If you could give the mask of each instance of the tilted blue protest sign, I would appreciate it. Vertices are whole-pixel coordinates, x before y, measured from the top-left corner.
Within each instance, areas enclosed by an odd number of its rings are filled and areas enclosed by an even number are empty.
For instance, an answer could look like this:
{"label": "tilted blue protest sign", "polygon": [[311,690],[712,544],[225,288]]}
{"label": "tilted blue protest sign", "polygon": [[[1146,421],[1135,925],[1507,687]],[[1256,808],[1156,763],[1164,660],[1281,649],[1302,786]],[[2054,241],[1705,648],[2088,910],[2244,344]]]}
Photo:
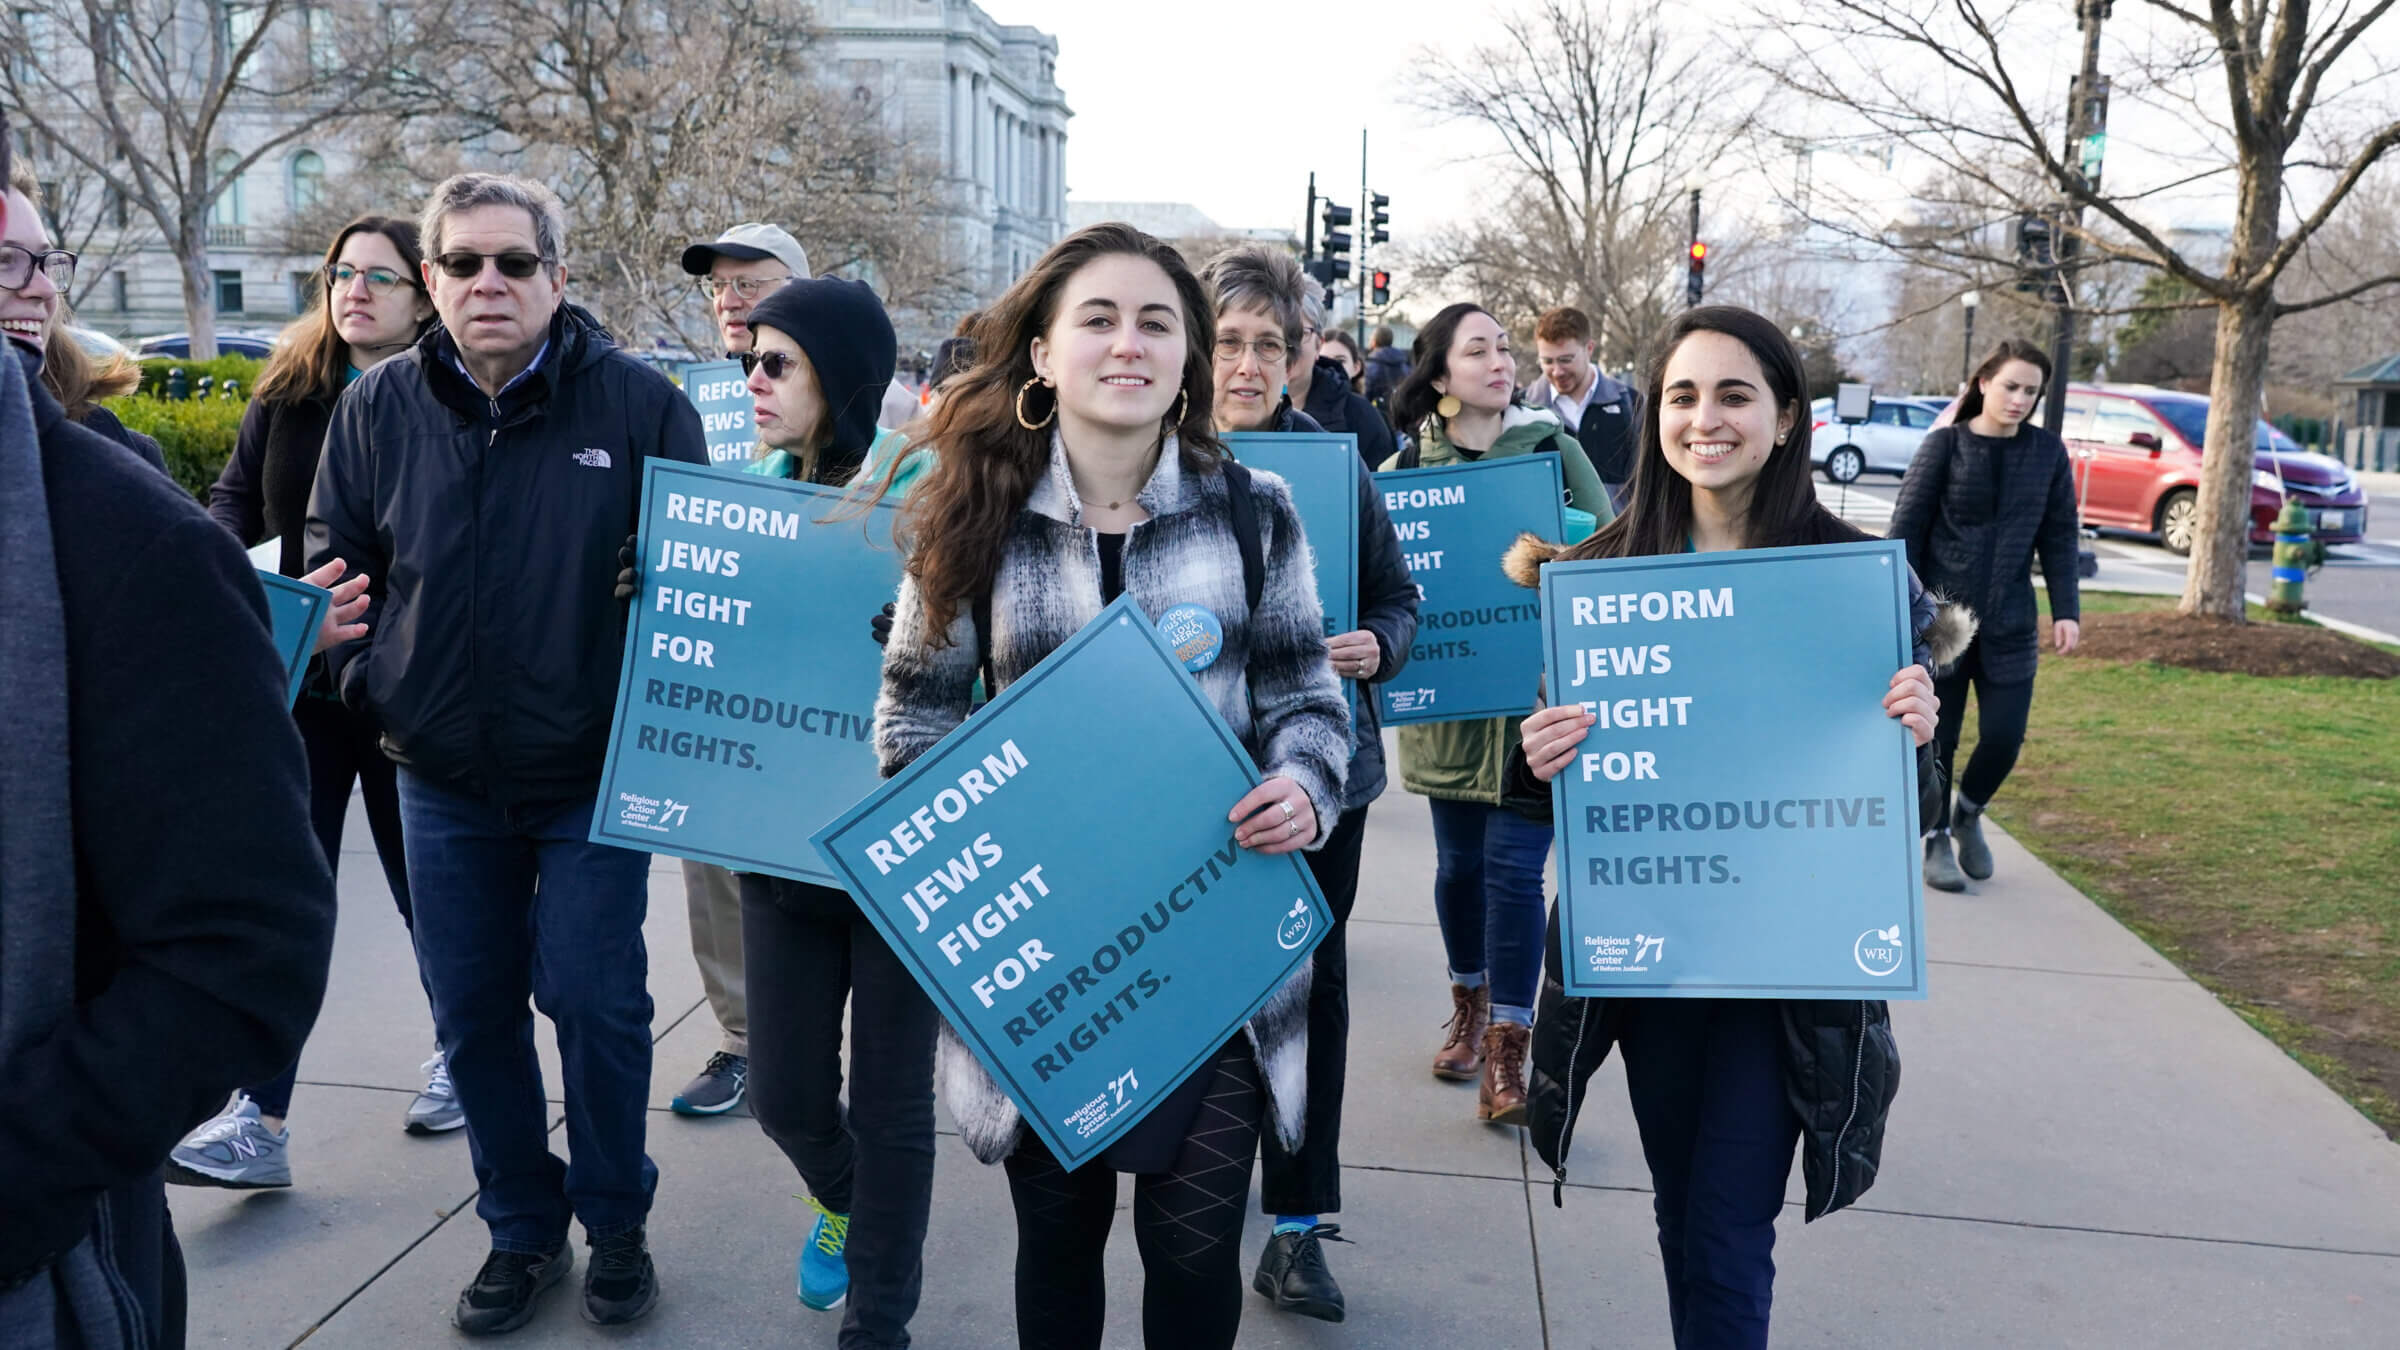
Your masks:
{"label": "tilted blue protest sign", "polygon": [[641,520],[642,580],[631,608],[618,698],[592,841],[711,862],[740,870],[835,885],[807,838],[881,781],[870,737],[883,657],[868,620],[897,594],[903,558],[890,544],[894,504],[877,504],[867,518],[828,519],[843,497],[836,489],[652,459],[647,463]]}
{"label": "tilted blue protest sign", "polygon": [[263,569],[258,574],[265,591],[271,625],[271,634],[287,675],[287,706],[296,700],[315,649],[315,641],[332,598],[327,590]]}
{"label": "tilted blue protest sign", "polygon": [[1534,454],[1454,466],[1388,471],[1374,475],[1420,598],[1417,638],[1403,676],[1378,687],[1385,725],[1455,721],[1531,711],[1541,670],[1541,637],[1537,602],[1503,573],[1500,560],[1521,531],[1558,541],[1563,535],[1563,484],[1556,455]]}
{"label": "tilted blue protest sign", "polygon": [[1298,854],[1264,856],[1238,847],[1228,812],[1261,779],[1247,752],[1130,597],[1124,597],[898,776],[816,836],[823,857],[1044,1143],[1070,1169],[1106,1148],[1208,1060],[1309,956],[1331,921],[1323,898]]}
{"label": "tilted blue protest sign", "polygon": [[1287,482],[1311,550],[1316,583],[1329,637],[1358,629],[1358,475],[1365,472],[1353,435],[1325,433],[1270,433],[1242,432],[1222,436],[1237,462],[1276,474]]}
{"label": "tilted blue protest sign", "polygon": [[753,401],[747,387],[747,373],[739,361],[723,360],[695,364],[685,368],[682,388],[701,416],[711,465],[737,467],[752,458],[758,442],[752,423]]}
{"label": "tilted blue protest sign", "polygon": [[1589,736],[1552,786],[1559,850],[1561,953],[1571,994],[1666,997],[1924,998],[1926,985],[1915,749],[1910,734],[1880,706],[1893,674],[1912,662],[1905,549],[1895,541],[1566,563],[1543,567],[1541,593],[1550,701],[1585,704],[1597,717]]}

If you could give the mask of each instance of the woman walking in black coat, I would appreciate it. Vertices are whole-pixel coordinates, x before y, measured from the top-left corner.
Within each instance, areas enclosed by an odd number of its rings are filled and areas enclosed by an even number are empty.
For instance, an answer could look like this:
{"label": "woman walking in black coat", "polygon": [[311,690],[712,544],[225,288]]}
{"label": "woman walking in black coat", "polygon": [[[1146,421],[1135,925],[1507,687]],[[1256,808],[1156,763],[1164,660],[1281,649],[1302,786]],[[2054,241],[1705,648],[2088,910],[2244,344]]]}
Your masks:
{"label": "woman walking in black coat", "polygon": [[[1927,586],[1972,610],[1980,619],[1977,638],[1936,680],[1941,711],[1936,739],[1944,781],[1957,783],[1955,810],[1944,793],[1940,811],[1926,819],[1925,880],[1935,888],[1954,893],[1993,874],[1992,854],[1981,830],[1981,815],[2017,760],[2026,734],[2039,646],[2037,614],[2029,568],[2038,551],[2050,599],[2055,650],[2065,656],[2079,643],[2077,556],[2078,511],[2068,456],[2059,437],[2029,422],[2052,372],[2048,354],[2024,340],[2010,339],[1996,346],[1977,369],[1952,424],[1932,431],[1911,463],[1899,492],[1888,537],[1906,543],[1910,564]],[[1979,712],[1979,741],[1962,775],[1953,769],[1970,684]]]}

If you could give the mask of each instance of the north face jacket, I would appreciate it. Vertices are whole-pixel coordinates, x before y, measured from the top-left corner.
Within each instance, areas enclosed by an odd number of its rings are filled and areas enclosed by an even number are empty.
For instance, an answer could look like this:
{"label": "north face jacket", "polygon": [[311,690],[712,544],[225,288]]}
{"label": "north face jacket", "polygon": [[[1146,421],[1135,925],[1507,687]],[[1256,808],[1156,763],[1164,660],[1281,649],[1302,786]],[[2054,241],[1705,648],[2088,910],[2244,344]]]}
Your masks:
{"label": "north face jacket", "polygon": [[438,326],[409,351],[368,371],[341,396],[330,424],[307,515],[309,568],[336,557],[372,577],[369,636],[328,653],[331,675],[345,703],[379,718],[386,754],[413,772],[504,805],[571,799],[597,790],[619,679],[626,615],[613,593],[620,545],[637,527],[645,460],[655,457],[706,465],[705,437],[695,408],[664,376],[621,352],[590,314],[564,305],[550,326],[548,347],[526,377],[496,397],[487,396],[458,366],[456,344]]}

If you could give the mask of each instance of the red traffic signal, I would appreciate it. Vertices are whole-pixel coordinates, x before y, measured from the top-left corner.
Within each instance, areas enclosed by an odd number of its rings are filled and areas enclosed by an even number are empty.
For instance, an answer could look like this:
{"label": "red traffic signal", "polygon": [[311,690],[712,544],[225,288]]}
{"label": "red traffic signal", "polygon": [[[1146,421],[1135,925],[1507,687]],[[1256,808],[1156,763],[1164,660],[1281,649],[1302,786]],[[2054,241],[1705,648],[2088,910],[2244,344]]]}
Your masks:
{"label": "red traffic signal", "polygon": [[1389,303],[1391,273],[1387,270],[1378,269],[1372,272],[1370,277],[1371,291],[1371,304],[1382,305]]}
{"label": "red traffic signal", "polygon": [[1708,252],[1708,245],[1704,242],[1694,241],[1689,248],[1689,254],[1692,265],[1696,268],[1704,266]]}

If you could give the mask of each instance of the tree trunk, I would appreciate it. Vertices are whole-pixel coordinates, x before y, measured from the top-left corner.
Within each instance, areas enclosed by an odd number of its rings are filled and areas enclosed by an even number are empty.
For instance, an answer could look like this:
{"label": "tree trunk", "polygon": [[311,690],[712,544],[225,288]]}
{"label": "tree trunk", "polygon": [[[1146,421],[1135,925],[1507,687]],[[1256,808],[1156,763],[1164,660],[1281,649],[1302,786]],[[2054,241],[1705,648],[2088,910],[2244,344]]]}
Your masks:
{"label": "tree trunk", "polygon": [[2273,296],[2252,292],[2219,307],[2196,528],[2180,613],[2243,621],[2257,421],[2261,409],[2273,318]]}
{"label": "tree trunk", "polygon": [[198,220],[186,220],[181,225],[178,253],[191,361],[212,360],[217,355],[214,288],[206,247],[205,225]]}

